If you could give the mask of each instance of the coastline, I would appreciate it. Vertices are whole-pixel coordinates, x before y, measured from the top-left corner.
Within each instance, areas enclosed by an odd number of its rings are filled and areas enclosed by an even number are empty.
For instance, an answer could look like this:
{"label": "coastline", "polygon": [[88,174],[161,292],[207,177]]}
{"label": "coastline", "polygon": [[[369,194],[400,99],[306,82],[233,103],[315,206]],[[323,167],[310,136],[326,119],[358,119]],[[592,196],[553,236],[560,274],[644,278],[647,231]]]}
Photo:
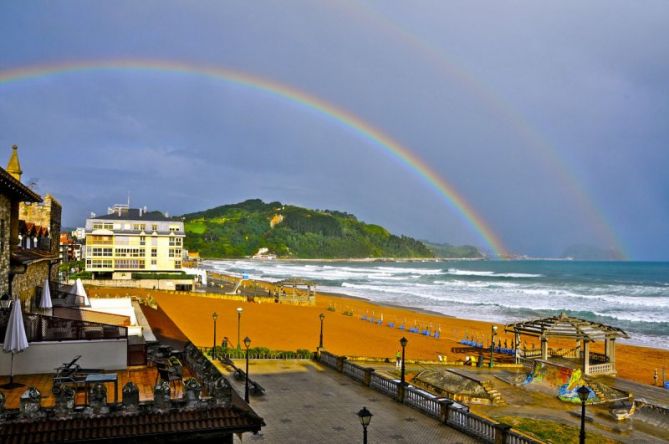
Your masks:
{"label": "coastline", "polygon": [[[452,348],[461,346],[458,342],[466,336],[490,343],[490,333],[493,323],[447,316],[437,312],[389,304],[380,304],[364,298],[328,293],[318,293],[315,305],[295,305],[268,303],[254,303],[213,294],[164,292],[138,289],[134,293],[152,297],[156,302],[192,342],[199,346],[211,347],[212,337],[211,312],[218,312],[219,320],[217,329],[219,341],[226,337],[233,341],[237,339],[237,308],[243,308],[240,331],[241,337],[249,336],[254,346],[266,347],[275,350],[315,349],[318,344],[320,313],[325,315],[324,329],[325,349],[339,355],[392,358],[398,350],[398,341],[403,335],[409,339],[408,359],[436,361],[441,357],[451,363],[465,358],[462,354],[453,353]],[[652,384],[654,369],[669,368],[669,350],[635,345],[617,344],[617,365],[619,377],[647,384]],[[441,339],[435,339],[389,327],[388,322],[431,327],[432,331],[441,330]],[[551,347],[573,347],[573,341],[557,340],[550,342]],[[383,326],[361,320],[363,314],[379,319],[383,316]],[[498,339],[510,343],[513,337],[499,328]],[[538,341],[523,337],[527,347],[539,347]],[[110,290],[104,288],[92,289],[91,295],[102,295]],[[603,344],[594,343],[591,351],[603,351]],[[352,317],[344,314],[349,311],[353,311]]]}

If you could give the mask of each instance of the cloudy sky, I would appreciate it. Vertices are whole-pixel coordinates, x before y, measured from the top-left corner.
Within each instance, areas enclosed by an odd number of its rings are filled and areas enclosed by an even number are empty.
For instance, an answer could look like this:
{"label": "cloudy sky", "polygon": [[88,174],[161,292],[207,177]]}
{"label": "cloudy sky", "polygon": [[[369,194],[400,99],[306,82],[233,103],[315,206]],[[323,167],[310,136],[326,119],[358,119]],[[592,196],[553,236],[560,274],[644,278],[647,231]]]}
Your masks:
{"label": "cloudy sky", "polygon": [[[567,245],[582,243],[621,250],[632,259],[669,259],[669,37],[669,3],[665,1],[627,2],[609,1],[512,2],[376,1],[221,1],[175,2],[134,0],[125,2],[1,2],[0,9],[0,157],[9,156],[11,144],[19,144],[25,181],[36,182],[40,193],[52,192],[64,205],[64,225],[81,225],[89,211],[101,213],[130,194],[131,204],[180,214],[255,197],[312,207],[344,210],[400,233],[424,239],[490,248],[474,224],[412,166],[360,132],[369,126],[411,153],[458,193],[509,251],[541,256],[560,254]],[[287,97],[226,79],[198,75],[209,68],[233,71],[302,93],[352,116],[348,123]],[[139,69],[151,64],[187,66],[189,72],[167,69]],[[77,61],[89,69],[47,71],[47,67],[67,67]],[[35,75],[15,75],[21,68]]]}

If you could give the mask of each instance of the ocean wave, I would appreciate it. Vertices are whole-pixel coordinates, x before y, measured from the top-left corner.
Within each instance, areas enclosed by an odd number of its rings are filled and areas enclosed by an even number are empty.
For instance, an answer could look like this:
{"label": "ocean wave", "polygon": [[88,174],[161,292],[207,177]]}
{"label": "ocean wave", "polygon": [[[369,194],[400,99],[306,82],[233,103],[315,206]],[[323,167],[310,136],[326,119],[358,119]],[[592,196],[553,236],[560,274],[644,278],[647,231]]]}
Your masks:
{"label": "ocean wave", "polygon": [[543,274],[523,273],[501,273],[490,271],[485,271],[463,270],[458,269],[454,268],[449,268],[446,274],[461,276],[470,276],[489,277],[512,278],[534,278],[543,277]]}

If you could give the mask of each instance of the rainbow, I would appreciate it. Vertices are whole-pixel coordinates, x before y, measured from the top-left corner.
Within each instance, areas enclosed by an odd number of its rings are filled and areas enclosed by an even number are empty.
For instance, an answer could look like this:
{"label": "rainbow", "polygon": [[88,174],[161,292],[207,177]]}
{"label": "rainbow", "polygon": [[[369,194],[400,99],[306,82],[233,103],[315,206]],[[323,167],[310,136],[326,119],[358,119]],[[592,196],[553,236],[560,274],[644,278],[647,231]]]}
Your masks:
{"label": "rainbow", "polygon": [[355,115],[339,107],[290,86],[236,70],[215,66],[204,66],[164,60],[148,60],[118,59],[107,60],[68,61],[56,64],[29,66],[0,71],[0,85],[15,82],[80,72],[108,71],[110,70],[163,72],[187,74],[222,80],[254,90],[259,91],[300,106],[350,129],[371,145],[380,149],[388,155],[398,161],[408,170],[414,173],[428,186],[442,198],[447,205],[457,213],[465,224],[499,257],[506,257],[508,253],[502,242],[485,221],[452,185],[440,176],[411,151],[392,138]]}
{"label": "rainbow", "polygon": [[343,12],[348,12],[350,18],[363,18],[366,26],[372,26],[410,47],[413,54],[421,54],[451,78],[455,79],[458,83],[502,120],[515,130],[518,135],[527,143],[528,147],[535,148],[534,154],[538,154],[541,160],[552,173],[556,175],[588,221],[594,231],[607,246],[617,253],[617,258],[623,260],[629,257],[611,225],[590,196],[581,180],[574,174],[553,146],[535,129],[527,121],[523,116],[510,105],[504,101],[492,90],[443,54],[443,48],[438,49],[385,15],[361,2],[339,3]]}

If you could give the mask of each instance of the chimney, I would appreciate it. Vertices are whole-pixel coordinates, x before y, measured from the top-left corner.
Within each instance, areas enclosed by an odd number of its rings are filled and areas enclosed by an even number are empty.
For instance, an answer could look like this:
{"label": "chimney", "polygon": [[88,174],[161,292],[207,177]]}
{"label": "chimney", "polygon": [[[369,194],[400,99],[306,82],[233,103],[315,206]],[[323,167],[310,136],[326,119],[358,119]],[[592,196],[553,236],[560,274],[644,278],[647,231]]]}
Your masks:
{"label": "chimney", "polygon": [[21,180],[22,172],[19,161],[18,156],[18,149],[17,145],[12,145],[12,151],[6,170],[9,173],[16,179],[20,182]]}

